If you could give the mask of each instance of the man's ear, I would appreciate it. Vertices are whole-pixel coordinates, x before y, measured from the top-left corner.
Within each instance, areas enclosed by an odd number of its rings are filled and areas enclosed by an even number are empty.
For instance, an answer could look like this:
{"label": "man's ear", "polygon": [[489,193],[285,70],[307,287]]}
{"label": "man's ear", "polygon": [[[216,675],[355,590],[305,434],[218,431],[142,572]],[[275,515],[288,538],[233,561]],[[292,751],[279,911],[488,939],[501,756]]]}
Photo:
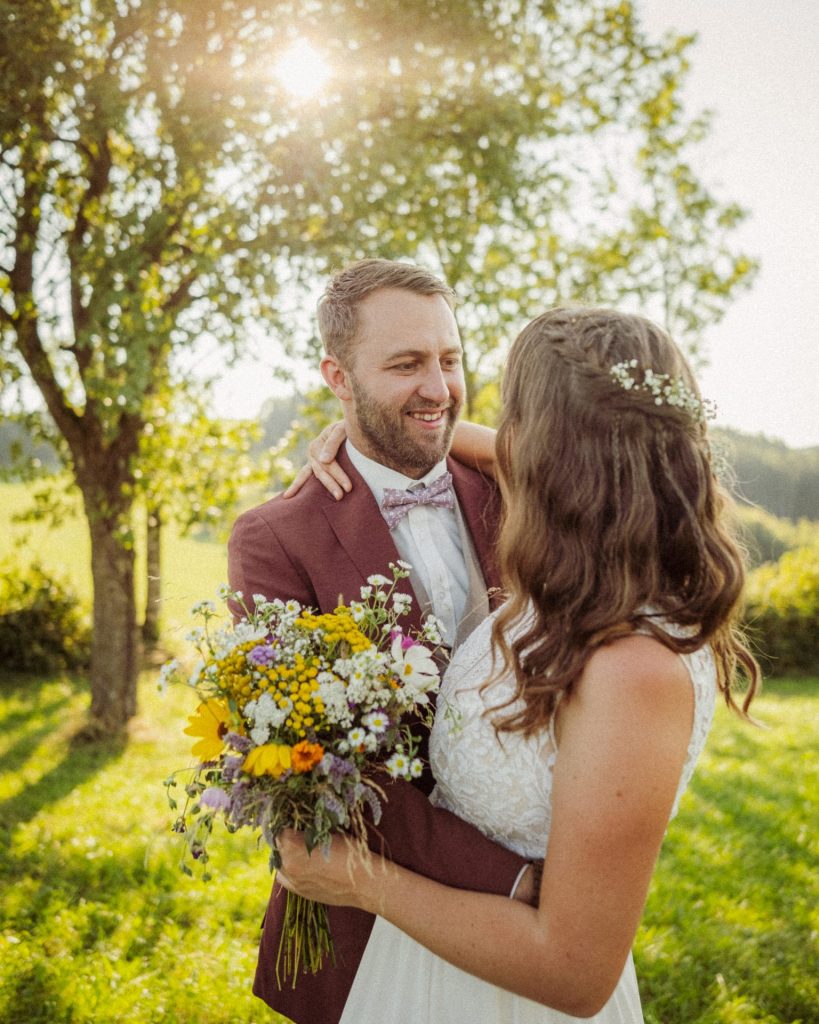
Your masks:
{"label": "man's ear", "polygon": [[349,373],[335,357],[326,354],[322,359],[320,365],[320,371],[327,385],[342,402],[352,401],[353,395],[349,382]]}

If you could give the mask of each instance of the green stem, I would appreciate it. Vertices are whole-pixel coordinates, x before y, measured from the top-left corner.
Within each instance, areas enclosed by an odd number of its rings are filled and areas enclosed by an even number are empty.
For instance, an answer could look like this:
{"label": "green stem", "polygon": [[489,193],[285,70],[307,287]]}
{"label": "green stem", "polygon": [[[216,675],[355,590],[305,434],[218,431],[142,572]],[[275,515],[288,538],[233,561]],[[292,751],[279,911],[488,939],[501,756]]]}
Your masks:
{"label": "green stem", "polygon": [[315,975],[322,968],[325,957],[329,955],[335,965],[335,957],[326,906],[288,891],[283,924],[276,961],[276,978],[279,989],[283,988],[283,981],[290,979],[292,987],[295,988],[298,974],[309,972]]}

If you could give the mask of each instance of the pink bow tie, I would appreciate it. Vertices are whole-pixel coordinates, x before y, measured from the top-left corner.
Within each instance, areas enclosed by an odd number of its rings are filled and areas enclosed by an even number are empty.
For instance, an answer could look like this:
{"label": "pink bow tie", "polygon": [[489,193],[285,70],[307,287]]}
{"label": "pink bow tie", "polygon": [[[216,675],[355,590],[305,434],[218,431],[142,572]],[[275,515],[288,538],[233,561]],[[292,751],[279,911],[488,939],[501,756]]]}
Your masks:
{"label": "pink bow tie", "polygon": [[447,471],[427,486],[411,490],[394,489],[390,488],[385,489],[380,505],[383,516],[391,530],[395,528],[413,507],[424,504],[439,508],[453,509],[455,502],[451,474]]}

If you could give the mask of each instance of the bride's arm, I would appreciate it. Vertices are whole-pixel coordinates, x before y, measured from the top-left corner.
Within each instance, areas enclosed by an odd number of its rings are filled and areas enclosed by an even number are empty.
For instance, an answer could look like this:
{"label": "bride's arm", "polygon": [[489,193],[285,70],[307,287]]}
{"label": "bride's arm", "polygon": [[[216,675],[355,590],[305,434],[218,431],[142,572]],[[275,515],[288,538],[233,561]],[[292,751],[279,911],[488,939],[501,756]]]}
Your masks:
{"label": "bride's arm", "polygon": [[690,681],[680,658],[647,637],[633,637],[602,649],[591,658],[574,693],[564,704],[560,719],[559,754],[554,768],[552,822],[538,909],[501,897],[453,889],[376,858],[374,872],[348,855],[344,842],[334,841],[331,857],[305,855],[302,837],[292,832],[283,839],[283,884],[322,902],[348,904],[379,914],[435,953],[459,967],[501,987],[576,1016],[590,1016],[599,1011],[614,990],[632,944],[685,759],[690,732],[693,698]]}
{"label": "bride's arm", "polygon": [[[306,481],[313,475],[338,500],[351,490],[352,484],[336,460],[337,452],[346,438],[346,432],[343,421],[338,421],[323,430],[308,446],[307,465],[301,469],[284,493],[284,498],[290,498],[299,492]],[[455,458],[495,479],[495,442],[496,432],[491,428],[465,421],[459,421],[456,425],[452,440],[451,453]]]}
{"label": "bride's arm", "polygon": [[456,425],[452,440],[451,453],[459,461],[475,468],[494,479],[496,478],[496,456],[495,451],[496,431],[488,427],[467,421],[461,420]]}

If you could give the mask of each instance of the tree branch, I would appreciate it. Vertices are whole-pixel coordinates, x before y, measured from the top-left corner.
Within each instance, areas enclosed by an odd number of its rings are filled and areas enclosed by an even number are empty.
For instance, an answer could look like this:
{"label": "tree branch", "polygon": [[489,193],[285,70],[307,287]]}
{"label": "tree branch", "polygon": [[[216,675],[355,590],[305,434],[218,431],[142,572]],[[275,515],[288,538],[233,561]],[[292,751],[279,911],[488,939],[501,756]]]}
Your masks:
{"label": "tree branch", "polygon": [[42,191],[33,174],[27,176],[16,225],[14,250],[16,255],[15,264],[9,275],[17,315],[11,316],[4,310],[4,318],[11,321],[17,337],[17,346],[27,365],[56,424],[65,437],[74,454],[83,448],[82,418],[70,406],[62,389],[57,381],[51,361],[40,338],[37,312],[33,297],[33,259],[39,224]]}

